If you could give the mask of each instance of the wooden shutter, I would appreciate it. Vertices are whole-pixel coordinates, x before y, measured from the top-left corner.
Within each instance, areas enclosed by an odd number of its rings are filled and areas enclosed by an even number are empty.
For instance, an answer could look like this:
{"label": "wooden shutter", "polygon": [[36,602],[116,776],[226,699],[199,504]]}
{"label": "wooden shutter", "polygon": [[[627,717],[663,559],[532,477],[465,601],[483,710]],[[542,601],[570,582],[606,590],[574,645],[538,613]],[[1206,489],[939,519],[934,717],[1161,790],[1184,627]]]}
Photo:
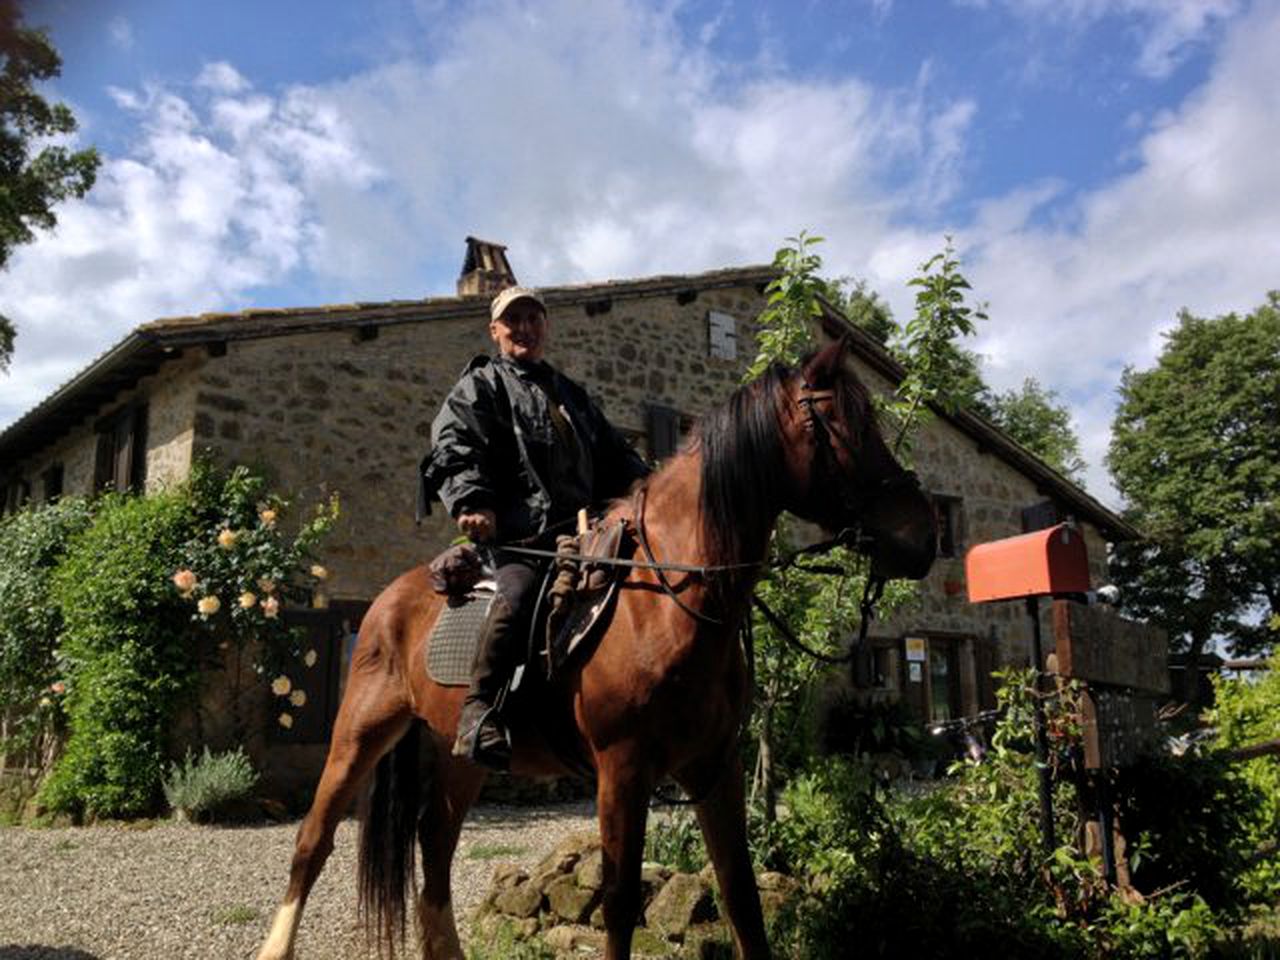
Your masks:
{"label": "wooden shutter", "polygon": [[647,408],[647,435],[649,458],[656,462],[664,460],[674,454],[678,448],[680,436],[680,415],[675,409],[657,404],[650,404]]}
{"label": "wooden shutter", "polygon": [[131,449],[128,488],[140,493],[144,492],[146,479],[146,466],[148,438],[148,405],[142,404],[135,409],[131,418]]}
{"label": "wooden shutter", "polygon": [[114,431],[112,427],[106,427],[99,432],[97,439],[97,448],[95,458],[94,483],[93,492],[97,493],[111,486],[114,476]]}

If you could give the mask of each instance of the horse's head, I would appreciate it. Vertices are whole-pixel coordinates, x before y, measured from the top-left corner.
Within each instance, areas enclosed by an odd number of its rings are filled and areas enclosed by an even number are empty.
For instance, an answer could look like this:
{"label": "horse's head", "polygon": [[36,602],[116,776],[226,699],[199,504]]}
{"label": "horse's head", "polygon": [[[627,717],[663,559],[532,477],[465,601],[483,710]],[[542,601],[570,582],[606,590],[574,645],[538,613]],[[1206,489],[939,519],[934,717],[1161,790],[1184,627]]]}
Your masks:
{"label": "horse's head", "polygon": [[787,509],[833,533],[856,531],[859,548],[871,557],[873,573],[888,578],[923,578],[929,571],[936,554],[936,519],[931,503],[921,489],[915,475],[898,464],[881,435],[869,394],[845,359],[846,344],[843,339],[820,350],[787,382],[782,422],[790,452],[788,459],[794,493]]}

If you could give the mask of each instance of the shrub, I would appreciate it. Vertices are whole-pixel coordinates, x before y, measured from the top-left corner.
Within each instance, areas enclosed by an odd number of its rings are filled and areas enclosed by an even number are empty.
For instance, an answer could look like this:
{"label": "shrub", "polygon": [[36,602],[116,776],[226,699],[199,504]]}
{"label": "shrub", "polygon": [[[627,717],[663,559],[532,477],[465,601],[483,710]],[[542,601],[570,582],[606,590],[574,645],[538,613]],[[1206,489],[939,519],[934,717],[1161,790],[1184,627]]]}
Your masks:
{"label": "shrub", "polygon": [[0,753],[30,753],[46,735],[58,732],[62,728],[61,696],[64,689],[55,655],[62,626],[61,612],[50,596],[50,580],[71,539],[88,525],[92,511],[87,500],[66,497],[52,504],[18,512],[0,521],[0,704],[11,715],[8,741],[0,744]]}
{"label": "shrub", "polygon": [[225,809],[227,805],[248,798],[260,778],[242,748],[213,755],[206,746],[198,758],[188,751],[183,761],[173,763],[163,785],[165,797],[171,808],[193,820],[215,815]]}
{"label": "shrub", "polygon": [[248,657],[257,674],[268,681],[281,706],[280,722],[292,724],[292,709],[305,705],[308,692],[297,684],[301,669],[313,665],[318,653],[301,647],[301,632],[286,625],[282,616],[284,603],[304,604],[322,591],[328,570],[311,562],[313,549],[338,517],[337,498],[318,506],[313,516],[290,533],[285,528],[288,500],[268,490],[266,478],[242,466],[223,474],[199,464],[188,489],[197,511],[196,522],[181,551],[181,563],[172,569],[169,588],[188,605],[191,633],[206,650],[202,657],[211,668],[224,664],[223,650],[231,651],[233,688],[229,707],[236,738],[243,740],[248,733],[241,705],[240,662]]}
{"label": "shrub", "polygon": [[164,761],[168,723],[179,700],[194,693],[198,668],[185,642],[188,616],[168,582],[194,518],[190,501],[181,491],[142,497],[107,496],[101,500],[93,523],[73,540],[53,577],[53,595],[66,623],[58,658],[66,679],[66,702],[70,732],[66,750],[39,792],[42,804],[55,811],[95,817],[144,815],[156,808]]}
{"label": "shrub", "polygon": [[[783,816],[766,832],[764,856],[803,879],[809,894],[772,931],[779,956],[819,958],[847,956],[849,943],[874,956],[1203,957],[1218,947],[1224,923],[1233,917],[1213,904],[1223,890],[1214,888],[1208,871],[1194,872],[1196,860],[1232,869],[1209,830],[1185,829],[1181,833],[1139,832],[1130,838],[1145,854],[1153,879],[1177,876],[1173,889],[1150,890],[1148,899],[1121,896],[1102,883],[1098,865],[1078,854],[1073,844],[1078,823],[1071,789],[1060,783],[1054,793],[1055,822],[1063,845],[1046,853],[1039,836],[1036,768],[1030,752],[1028,675],[1014,673],[1001,689],[1002,715],[985,762],[954,764],[948,778],[921,794],[904,794],[878,787],[869,766],[850,760],[828,759],[792,782],[783,794]],[[1161,780],[1150,792],[1191,820],[1196,806],[1232,795],[1206,772],[1182,773],[1183,779],[1205,776],[1205,789],[1188,789],[1188,804],[1170,803],[1181,788],[1178,780]],[[1048,704],[1051,730],[1070,732],[1070,697]],[[1228,820],[1245,808],[1232,801],[1224,809]],[[1051,763],[1061,766],[1062,752]]]}
{"label": "shrub", "polygon": [[[1242,879],[1242,885],[1253,898],[1274,904],[1280,901],[1280,857],[1275,854],[1275,844],[1280,835],[1280,762],[1272,755],[1232,765],[1232,776],[1253,790],[1260,799],[1248,821],[1245,836],[1254,860]],[[1268,670],[1259,677],[1247,679],[1215,679],[1215,707],[1210,717],[1218,726],[1218,746],[1224,749],[1238,748],[1274,738],[1280,733],[1280,654],[1271,659]]]}
{"label": "shrub", "polygon": [[[69,542],[64,556],[51,577],[51,597],[64,625],[56,658],[65,689],[69,736],[66,751],[42,786],[38,799],[46,808],[80,817],[135,816],[150,813],[159,805],[171,723],[180,704],[198,700],[200,672],[226,665],[228,648],[239,658],[252,646],[262,677],[288,660],[314,662],[314,655],[299,650],[295,631],[285,626],[280,615],[283,600],[303,600],[326,575],[320,566],[308,567],[311,549],[337,516],[336,500],[320,508],[315,517],[290,536],[277,524],[286,502],[266,489],[266,479],[242,467],[223,474],[198,464],[188,484],[142,497],[109,495],[97,502],[93,522]],[[290,683],[272,687],[294,707],[306,703],[305,694]],[[241,739],[245,736],[238,695],[229,704]],[[231,664],[239,684],[238,659]]]}
{"label": "shrub", "polygon": [[646,860],[658,863],[681,872],[697,872],[709,861],[703,841],[701,830],[694,815],[688,808],[676,807],[652,817],[646,831],[644,856]]}

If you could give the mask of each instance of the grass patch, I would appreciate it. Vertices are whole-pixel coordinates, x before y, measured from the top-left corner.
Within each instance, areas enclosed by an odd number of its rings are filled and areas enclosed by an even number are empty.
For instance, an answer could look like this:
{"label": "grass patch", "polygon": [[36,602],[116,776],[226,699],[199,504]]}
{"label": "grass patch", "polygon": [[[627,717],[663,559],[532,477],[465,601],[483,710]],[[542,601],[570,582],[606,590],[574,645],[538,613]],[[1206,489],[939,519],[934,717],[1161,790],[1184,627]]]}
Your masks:
{"label": "grass patch", "polygon": [[235,905],[217,910],[214,915],[214,921],[221,925],[233,926],[249,924],[258,920],[260,915],[256,909],[243,905]]}
{"label": "grass patch", "polygon": [[506,857],[520,856],[529,852],[528,847],[518,845],[495,843],[488,844],[480,843],[471,847],[466,854],[467,859],[474,860],[491,860]]}

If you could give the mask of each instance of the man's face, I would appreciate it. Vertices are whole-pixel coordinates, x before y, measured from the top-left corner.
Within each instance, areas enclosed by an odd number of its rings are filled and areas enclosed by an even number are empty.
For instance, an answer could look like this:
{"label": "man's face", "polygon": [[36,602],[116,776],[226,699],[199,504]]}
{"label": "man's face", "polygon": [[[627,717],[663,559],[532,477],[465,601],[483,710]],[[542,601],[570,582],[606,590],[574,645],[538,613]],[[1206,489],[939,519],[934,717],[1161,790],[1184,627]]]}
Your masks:
{"label": "man's face", "polygon": [[502,355],[521,361],[536,362],[542,360],[548,333],[548,323],[544,311],[535,301],[522,299],[510,304],[500,317],[490,322],[490,332]]}

